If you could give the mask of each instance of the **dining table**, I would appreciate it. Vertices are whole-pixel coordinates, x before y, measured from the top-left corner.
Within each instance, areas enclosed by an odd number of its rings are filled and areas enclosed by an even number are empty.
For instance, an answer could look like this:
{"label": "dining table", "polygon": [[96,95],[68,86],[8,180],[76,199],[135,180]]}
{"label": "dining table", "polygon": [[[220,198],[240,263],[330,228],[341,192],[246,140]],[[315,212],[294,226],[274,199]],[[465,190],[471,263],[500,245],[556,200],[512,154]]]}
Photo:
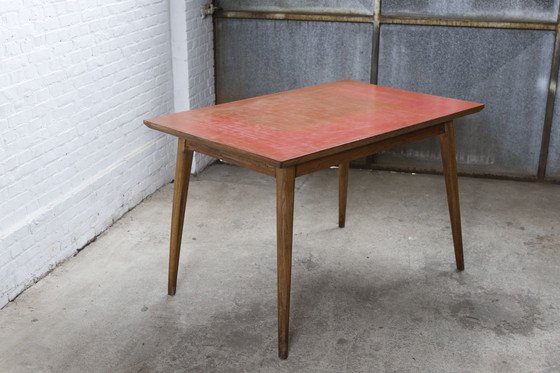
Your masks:
{"label": "dining table", "polygon": [[483,104],[349,80],[321,84],[162,116],[143,121],[148,127],[178,137],[172,209],[168,281],[168,295],[176,294],[179,259],[193,154],[197,152],[274,177],[276,182],[278,348],[280,359],[286,359],[288,354],[295,178],[334,166],[338,166],[338,227],[345,227],[348,188],[349,166],[351,161],[393,148],[435,136],[439,139],[457,270],[464,270],[464,264],[454,131],[454,120],[483,110]]}

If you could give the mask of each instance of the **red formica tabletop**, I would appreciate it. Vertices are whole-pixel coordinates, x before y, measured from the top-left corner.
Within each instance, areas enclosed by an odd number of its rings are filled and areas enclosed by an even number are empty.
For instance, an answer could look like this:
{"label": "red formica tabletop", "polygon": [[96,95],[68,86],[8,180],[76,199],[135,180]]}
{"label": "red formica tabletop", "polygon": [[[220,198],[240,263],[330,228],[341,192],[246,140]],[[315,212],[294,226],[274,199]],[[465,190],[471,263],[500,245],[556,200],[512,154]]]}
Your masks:
{"label": "red formica tabletop", "polygon": [[374,141],[378,138],[401,134],[479,111],[483,108],[481,104],[353,81],[340,81],[197,109],[163,116],[144,121],[147,126],[189,140],[200,140],[251,153],[274,162],[283,162],[351,143],[358,145]]}

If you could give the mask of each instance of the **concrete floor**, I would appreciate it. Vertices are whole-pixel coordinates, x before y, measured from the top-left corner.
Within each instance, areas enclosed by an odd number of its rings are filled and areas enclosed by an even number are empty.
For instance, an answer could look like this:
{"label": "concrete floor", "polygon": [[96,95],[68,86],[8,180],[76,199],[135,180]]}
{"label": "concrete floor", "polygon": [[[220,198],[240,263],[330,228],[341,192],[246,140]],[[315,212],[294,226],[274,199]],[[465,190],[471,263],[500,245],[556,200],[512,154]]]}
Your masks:
{"label": "concrete floor", "polygon": [[346,229],[337,228],[337,170],[327,170],[297,179],[292,292],[290,354],[287,361],[278,360],[276,340],[275,192],[274,179],[228,165],[215,165],[191,182],[177,296],[166,296],[167,257],[172,186],[166,186],[121,219],[81,253],[64,264],[0,311],[0,372],[481,372],[560,372],[560,186],[518,182],[463,178],[460,182],[466,261],[466,271],[456,272],[442,176],[351,170]]}

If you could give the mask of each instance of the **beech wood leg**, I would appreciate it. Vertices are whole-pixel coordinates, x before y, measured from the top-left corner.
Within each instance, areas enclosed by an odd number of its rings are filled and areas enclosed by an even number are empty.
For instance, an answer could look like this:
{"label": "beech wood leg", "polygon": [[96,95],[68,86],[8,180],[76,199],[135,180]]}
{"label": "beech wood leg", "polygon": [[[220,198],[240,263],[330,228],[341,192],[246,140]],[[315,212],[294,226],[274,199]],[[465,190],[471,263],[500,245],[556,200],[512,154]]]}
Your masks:
{"label": "beech wood leg", "polygon": [[172,211],[169,266],[168,281],[168,294],[173,296],[176,292],[177,277],[184,219],[190,176],[193,155],[193,151],[189,150],[185,139],[179,139],[178,144],[176,160],[176,168],[174,184],[174,189]]}
{"label": "beech wood leg", "polygon": [[286,359],[288,355],[289,317],[290,298],[292,255],[293,225],[295,173],[295,167],[289,168],[277,168],[276,172],[277,224],[277,258],[278,304],[278,351],[280,359]]}
{"label": "beech wood leg", "polygon": [[347,199],[348,181],[349,167],[349,162],[344,162],[339,165],[339,223],[339,227],[342,228],[345,226],[346,211]]}
{"label": "beech wood leg", "polygon": [[452,232],[456,262],[457,270],[464,270],[463,246],[462,239],[460,208],[458,188],[454,131],[453,122],[451,121],[444,124],[445,132],[439,136],[445,179],[448,203]]}

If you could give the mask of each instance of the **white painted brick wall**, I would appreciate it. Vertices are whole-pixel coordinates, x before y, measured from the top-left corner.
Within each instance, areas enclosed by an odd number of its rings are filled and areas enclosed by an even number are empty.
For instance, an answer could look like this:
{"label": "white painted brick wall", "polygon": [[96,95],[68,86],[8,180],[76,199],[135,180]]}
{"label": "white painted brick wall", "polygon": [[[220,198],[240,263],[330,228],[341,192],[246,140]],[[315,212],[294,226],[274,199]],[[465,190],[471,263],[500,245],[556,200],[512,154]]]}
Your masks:
{"label": "white painted brick wall", "polygon": [[[173,86],[171,68],[169,5],[168,0],[48,0],[0,0],[0,308],[61,261],[72,255],[145,197],[172,179],[176,139],[149,129],[142,124],[142,119],[173,112]],[[194,96],[200,105],[213,103],[208,82],[200,82],[206,93]],[[207,64],[188,79],[208,78]],[[193,53],[205,48],[211,52],[211,45],[193,41]],[[210,41],[211,25],[203,34]]]}

